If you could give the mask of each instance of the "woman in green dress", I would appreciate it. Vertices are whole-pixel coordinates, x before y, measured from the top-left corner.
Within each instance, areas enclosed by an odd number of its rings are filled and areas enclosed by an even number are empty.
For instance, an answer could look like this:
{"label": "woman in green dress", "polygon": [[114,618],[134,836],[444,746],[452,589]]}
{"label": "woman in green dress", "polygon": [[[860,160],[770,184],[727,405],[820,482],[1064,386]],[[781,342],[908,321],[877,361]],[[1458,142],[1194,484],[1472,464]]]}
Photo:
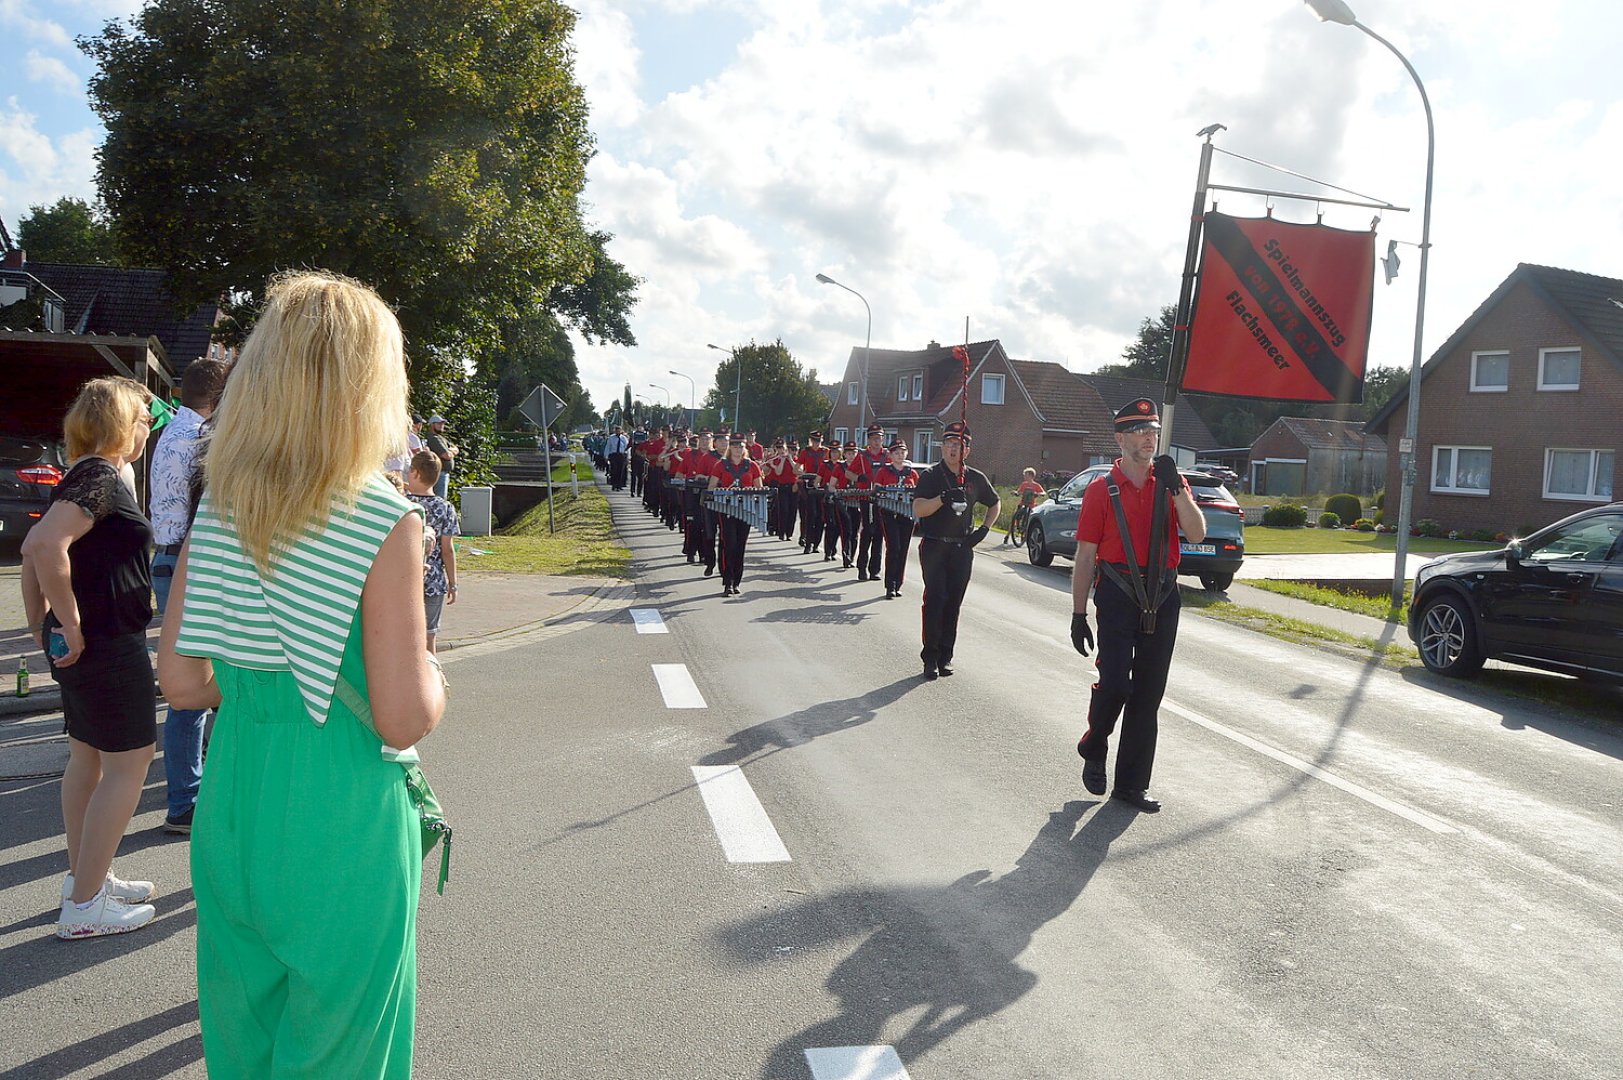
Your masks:
{"label": "woman in green dress", "polygon": [[[408,426],[407,383],[399,324],[377,294],[356,282],[316,271],[279,277],[225,387],[206,464],[207,490],[175,572],[159,654],[159,684],[174,707],[218,709],[192,833],[191,863],[198,918],[198,984],[204,1053],[210,1077],[408,1077],[411,1071],[415,996],[415,925],[422,857],[418,826],[396,759],[434,729],[444,709],[444,678],[423,645],[422,515],[382,477],[381,468]],[[378,735],[373,735],[342,702],[342,682],[369,700]]]}

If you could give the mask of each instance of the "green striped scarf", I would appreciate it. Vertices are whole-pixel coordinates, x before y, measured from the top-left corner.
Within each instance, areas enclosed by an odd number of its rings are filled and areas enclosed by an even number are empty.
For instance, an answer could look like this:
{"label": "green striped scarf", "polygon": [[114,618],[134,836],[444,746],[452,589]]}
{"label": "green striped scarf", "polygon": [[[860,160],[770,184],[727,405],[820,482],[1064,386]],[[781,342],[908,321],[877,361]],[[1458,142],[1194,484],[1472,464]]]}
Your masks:
{"label": "green striped scarf", "polygon": [[315,725],[326,723],[349,633],[359,610],[361,592],[382,543],[405,514],[423,511],[403,497],[379,474],[366,482],[352,507],[336,499],[324,529],[307,528],[302,538],[282,555],[272,576],[264,579],[239,542],[235,531],[216,514],[207,495],[201,501],[191,533],[182,619],[175,648],[177,653],[217,659],[250,669],[291,672]]}

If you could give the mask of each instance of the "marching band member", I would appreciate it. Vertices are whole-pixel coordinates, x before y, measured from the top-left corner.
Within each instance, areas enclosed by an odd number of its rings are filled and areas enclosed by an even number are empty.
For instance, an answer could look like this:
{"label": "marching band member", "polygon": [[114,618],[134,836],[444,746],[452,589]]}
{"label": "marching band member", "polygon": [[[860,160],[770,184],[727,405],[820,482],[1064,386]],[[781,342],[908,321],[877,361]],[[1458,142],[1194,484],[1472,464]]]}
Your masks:
{"label": "marching band member", "polygon": [[[870,500],[855,504],[856,518],[860,528],[856,559],[859,581],[879,580],[883,534],[878,508]],[[866,448],[848,457],[846,476],[858,489],[867,490],[873,486],[875,473],[890,462],[883,445],[884,428],[876,422],[866,429]]]}
{"label": "marching band member", "polygon": [[828,451],[822,446],[822,432],[814,431],[808,435],[808,445],[795,457],[800,476],[796,486],[799,496],[800,518],[800,542],[803,552],[810,554],[821,545],[824,529],[823,499],[820,492],[822,471],[827,463]]}
{"label": "marching band member", "polygon": [[[763,475],[758,464],[747,456],[747,440],[742,434],[729,437],[728,456],[715,464],[708,485],[710,490],[725,489],[762,488]],[[725,596],[738,595],[744,554],[750,528],[748,520],[722,515],[720,522],[720,560]]]}
{"label": "marching band member", "polygon": [[[875,508],[883,533],[885,599],[891,599],[900,595],[915,522],[907,516],[880,509],[876,503]],[[885,487],[913,487],[917,485],[918,471],[907,464],[907,443],[898,437],[889,448],[889,461],[875,472],[874,485]]]}
{"label": "marching band member", "polygon": [[[966,465],[972,435],[965,424],[954,421],[944,429],[941,460],[919,476],[913,504],[921,537],[920,558],[924,584],[922,661],[926,680],[952,675],[959,614],[973,566],[973,550],[997,521],[1001,508],[997,494],[984,473]],[[982,526],[973,525],[973,509],[976,504],[988,506]]]}
{"label": "marching band member", "polygon": [[766,481],[773,493],[771,517],[771,531],[777,539],[788,541],[792,533],[796,509],[794,487],[797,475],[795,465],[789,454],[785,440],[780,437],[774,443],[767,455],[764,471]]}

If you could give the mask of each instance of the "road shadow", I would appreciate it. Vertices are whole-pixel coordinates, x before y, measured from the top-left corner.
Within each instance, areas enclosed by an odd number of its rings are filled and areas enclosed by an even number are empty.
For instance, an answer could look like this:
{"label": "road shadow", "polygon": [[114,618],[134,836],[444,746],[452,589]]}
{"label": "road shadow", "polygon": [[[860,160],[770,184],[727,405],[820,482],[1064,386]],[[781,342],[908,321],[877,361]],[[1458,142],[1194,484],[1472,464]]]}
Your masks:
{"label": "road shadow", "polygon": [[[1108,855],[1110,846],[1130,825],[1136,813],[1118,802],[1101,805],[1079,830],[1076,826],[1094,801],[1073,801],[1051,814],[1011,871],[996,878],[987,870],[975,871],[946,886],[893,889],[854,889],[808,900],[727,926],[719,932],[721,947],[735,963],[747,966],[781,962],[783,950],[831,949],[859,937],[855,950],[836,965],[824,987],[838,1002],[838,1013],[780,1041],[760,1074],[770,1080],[809,1076],[803,1053],[808,1048],[892,1044],[904,1064],[918,1059],[962,1030],[1007,1008],[1037,985],[1038,977],[1017,962],[1036,932],[1074,905]],[[889,1028],[903,1013],[923,1011],[899,1036]]]}
{"label": "road shadow", "polygon": [[[55,938],[54,932],[45,932],[0,949],[0,1000],[24,993],[59,979],[78,974],[100,964],[158,944],[177,934],[194,930],[196,923],[196,911],[191,887],[160,895],[151,901],[157,912],[156,918],[139,931],[96,939],[89,942],[64,943]],[[54,926],[56,914],[54,908],[42,925]],[[105,992],[112,997],[119,996],[108,988]]]}
{"label": "road shadow", "polygon": [[700,760],[699,765],[721,765],[738,764],[760,755],[797,747],[820,737],[861,726],[876,718],[881,709],[895,702],[921,682],[918,678],[910,675],[856,697],[827,701],[736,732],[728,737],[728,748],[711,753]]}
{"label": "road shadow", "polygon": [[[0,852],[53,837],[63,838],[65,833],[61,810],[60,775],[49,778],[0,782],[0,821],[5,825],[0,830]],[[134,817],[165,808],[167,787],[161,754],[156,754],[149,767]],[[126,832],[118,853],[126,854],[151,844],[143,832]],[[17,885],[10,861],[0,861],[0,885]],[[161,706],[157,740],[160,748],[163,740],[162,728],[164,711]],[[62,872],[66,870],[65,839],[63,839]]]}
{"label": "road shadow", "polygon": [[1529,728],[1623,761],[1623,726],[1617,722],[1623,715],[1623,686],[1582,681],[1569,676],[1532,669],[1486,667],[1472,679],[1465,680],[1438,675],[1422,667],[1405,668],[1400,675],[1408,683],[1499,715],[1501,727],[1511,731]]}
{"label": "road shadow", "polygon": [[[95,1033],[71,1045],[0,1072],[0,1080],[42,1080],[68,1076],[91,1068],[110,1057],[179,1028],[199,1025],[198,1002],[194,1000],[133,1021],[111,1030]],[[169,1076],[202,1058],[201,1035],[193,1034],[187,1038],[168,1044],[131,1063],[94,1074],[99,1077],[145,1080]]]}

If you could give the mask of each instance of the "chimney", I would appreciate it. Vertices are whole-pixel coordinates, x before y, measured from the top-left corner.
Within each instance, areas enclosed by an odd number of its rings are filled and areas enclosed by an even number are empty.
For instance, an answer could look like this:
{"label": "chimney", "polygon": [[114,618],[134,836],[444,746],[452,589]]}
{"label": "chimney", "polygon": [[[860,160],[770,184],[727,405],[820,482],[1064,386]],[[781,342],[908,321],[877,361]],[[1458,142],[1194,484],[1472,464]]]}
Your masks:
{"label": "chimney", "polygon": [[940,343],[933,339],[928,342],[927,348],[932,350],[941,348]]}
{"label": "chimney", "polygon": [[26,252],[20,248],[15,248],[5,252],[3,265],[4,269],[23,269],[26,263]]}

